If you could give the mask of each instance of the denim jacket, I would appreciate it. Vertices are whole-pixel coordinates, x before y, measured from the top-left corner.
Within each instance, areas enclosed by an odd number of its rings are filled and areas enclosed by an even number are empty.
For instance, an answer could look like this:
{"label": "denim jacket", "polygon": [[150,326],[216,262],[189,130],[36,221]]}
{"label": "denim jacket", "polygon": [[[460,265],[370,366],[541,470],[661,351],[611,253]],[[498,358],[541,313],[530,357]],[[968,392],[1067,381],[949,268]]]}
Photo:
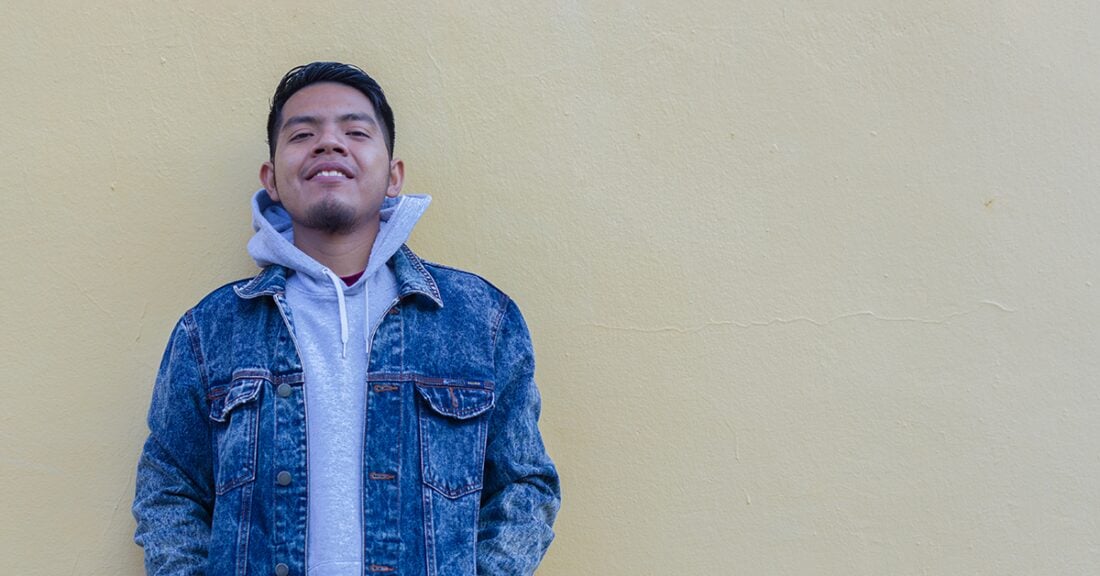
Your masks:
{"label": "denim jacket", "polygon": [[[403,246],[391,260],[401,293],[376,330],[368,365],[363,472],[364,573],[393,575],[520,575],[533,573],[553,537],[552,526],[560,501],[558,477],[537,428],[541,400],[533,379],[533,356],[527,329],[516,305],[504,294],[475,275],[420,260],[411,250]],[[294,337],[293,314],[283,297],[287,270],[271,265],[254,278],[217,289],[184,315],[175,327],[157,376],[148,419],[150,433],[139,462],[133,512],[137,522],[135,541],[144,548],[148,575],[249,575],[304,576],[308,494],[303,371]]]}

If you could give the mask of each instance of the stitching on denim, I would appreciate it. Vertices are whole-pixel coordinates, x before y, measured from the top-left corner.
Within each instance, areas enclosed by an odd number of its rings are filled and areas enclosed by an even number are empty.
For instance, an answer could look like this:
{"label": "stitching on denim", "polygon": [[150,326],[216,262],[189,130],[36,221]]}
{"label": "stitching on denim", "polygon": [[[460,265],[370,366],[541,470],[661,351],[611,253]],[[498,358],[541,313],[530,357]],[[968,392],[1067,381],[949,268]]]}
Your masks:
{"label": "stitching on denim", "polygon": [[[402,498],[406,492],[399,483],[394,494],[395,507],[391,509],[392,521],[399,540],[402,532],[402,521],[403,513]],[[406,430],[407,421],[405,420],[407,399],[416,400],[410,395],[401,394],[397,398],[397,416],[398,430]],[[396,457],[395,470],[396,474],[403,474],[408,471],[402,472],[402,462],[404,462],[404,440],[407,434],[397,434],[394,440]]]}
{"label": "stitching on denim", "polygon": [[246,469],[246,474],[229,482],[225,485],[219,487],[215,477],[215,493],[219,496],[223,495],[233,489],[254,481],[256,478],[256,464],[258,448],[258,439],[259,411],[257,408],[252,415],[251,427],[249,434],[250,446],[252,450],[252,459],[250,464]]}
{"label": "stitching on denim", "polygon": [[[243,369],[234,372],[234,378],[229,384],[216,386],[208,392],[209,411],[213,412],[213,407],[218,406],[221,420],[215,419],[211,413],[209,418],[225,424],[227,433],[232,419],[226,418],[227,413],[231,411],[236,413],[243,409],[248,411],[237,416],[245,416],[251,419],[240,423],[248,427],[247,433],[248,449],[250,453],[246,457],[243,476],[220,486],[215,478],[215,493],[221,495],[235,488],[255,481],[258,458],[259,430],[259,407],[241,409],[240,406],[257,403],[263,387],[263,382],[271,380],[258,376],[258,373],[267,371],[260,369]],[[235,399],[233,404],[225,407],[224,398],[228,396],[230,391],[237,388],[249,388],[244,394]],[[219,406],[218,401],[223,403]]]}
{"label": "stitching on denim", "polygon": [[274,384],[277,385],[285,383],[291,385],[304,383],[304,372],[298,371],[292,373],[274,376]]}
{"label": "stitching on denim", "polygon": [[423,376],[418,374],[400,373],[378,373],[368,374],[367,383],[380,383],[396,382],[403,383],[412,382],[418,385],[435,388],[440,387],[453,387],[473,389],[495,390],[495,382],[490,380],[474,380],[455,378],[444,378]]}
{"label": "stitching on denim", "polygon": [[[405,357],[404,353],[405,347],[405,328],[406,320],[404,316],[400,316],[397,320],[398,339],[397,346],[397,352],[398,356],[397,360],[399,369],[404,372],[406,368],[405,363]],[[369,377],[369,359],[368,357],[368,379]]]}
{"label": "stitching on denim", "polygon": [[[297,338],[293,329],[293,320],[292,313],[285,301],[285,295],[281,292],[273,295],[272,300],[283,321],[282,327],[278,334],[279,338],[288,337],[293,346],[294,352],[295,367],[301,369],[301,352]],[[302,372],[304,378],[304,372]]]}
{"label": "stitching on denim", "polygon": [[[372,459],[370,440],[374,420],[371,416],[374,398],[371,394],[365,393],[362,417],[361,437],[360,441],[361,451],[361,457],[357,467],[360,474],[370,463]],[[360,541],[358,547],[363,555],[361,561],[365,562],[367,550],[368,524],[367,520],[371,505],[366,486],[361,486],[364,491],[360,500],[360,506],[357,520],[358,524],[358,534]],[[367,361],[369,364],[369,357],[372,343],[367,344],[368,356]],[[374,473],[369,473],[367,478],[373,480]],[[356,484],[362,484],[360,479]]]}
{"label": "stitching on denim", "polygon": [[437,285],[432,275],[428,272],[420,258],[406,245],[402,244],[401,249],[402,253],[407,257],[411,264],[424,278],[430,293],[438,304],[442,306],[443,302]]}
{"label": "stitching on denim", "polygon": [[254,489],[254,485],[246,485],[242,490],[240,518],[238,533],[237,552],[238,556],[237,561],[237,572],[238,576],[246,576],[248,542],[250,534],[251,520],[250,522],[252,497]]}
{"label": "stitching on denim", "polygon": [[[423,509],[423,530],[425,545],[425,569],[428,576],[435,576],[437,571],[434,560],[435,552],[433,512],[431,504],[431,490],[421,488]],[[424,456],[426,448],[426,440],[421,427],[422,421],[420,415],[423,407],[417,402],[417,412],[420,447],[420,467],[422,472],[425,468]]]}
{"label": "stitching on denim", "polygon": [[[483,485],[475,482],[448,489],[438,486],[430,479],[426,473],[431,466],[425,457],[430,458],[430,451],[428,443],[429,434],[425,428],[427,420],[434,417],[430,414],[425,414],[423,403],[417,402],[417,426],[420,445],[420,467],[422,478],[422,482],[425,486],[449,499],[453,499],[480,491]],[[485,451],[484,444],[487,432],[487,422],[479,422],[479,441],[481,445],[481,452],[476,457],[484,462]],[[430,407],[432,413],[436,413],[435,407]]]}
{"label": "stitching on denim", "polygon": [[269,382],[273,382],[273,377],[270,371],[264,368],[240,368],[234,370],[231,374],[231,381],[249,379],[254,379],[265,380]]}
{"label": "stitching on denim", "polygon": [[436,486],[428,481],[424,481],[424,485],[430,489],[449,499],[454,499],[481,491],[484,488],[475,483],[468,484],[449,490]]}
{"label": "stitching on denim", "polygon": [[[227,286],[232,285],[233,292],[239,297],[246,300],[255,298],[260,296],[277,294],[282,292],[284,288],[283,284],[276,283],[277,279],[271,277],[278,276],[281,271],[285,283],[286,268],[279,265],[271,265],[266,267],[257,274],[242,284],[243,280],[239,280],[226,285]],[[271,287],[257,290],[257,286],[267,283],[273,284]]]}
{"label": "stitching on denim", "polygon": [[[297,506],[300,511],[302,540],[303,544],[302,548],[303,552],[301,558],[308,558],[309,552],[309,517],[308,494],[305,499],[295,498],[297,500],[305,500],[306,504]],[[308,404],[305,393],[300,396],[301,405],[302,433],[299,441],[304,444],[308,435]],[[305,449],[296,451],[305,474],[306,481],[297,490],[304,494],[308,489],[308,480],[310,472],[308,456]],[[287,544],[289,558],[290,539],[288,537]],[[303,562],[303,572],[305,567]]]}
{"label": "stitching on denim", "polygon": [[491,334],[491,345],[494,351],[494,366],[496,362],[496,354],[498,343],[498,339],[504,319],[513,306],[513,303],[510,298],[502,293],[502,297],[498,304],[499,315],[494,319]]}
{"label": "stitching on denim", "polygon": [[[465,417],[480,414],[489,410],[495,406],[495,395],[491,389],[455,386],[430,386],[417,384],[417,387],[428,388],[438,390],[443,389],[447,390],[451,405],[449,410],[445,410],[443,406],[436,406],[431,399],[424,398],[430,404],[433,411],[442,415],[461,419]],[[471,391],[477,391],[482,394],[481,401],[469,407],[460,409],[458,400],[454,393],[455,388],[462,388]]]}
{"label": "stitching on denim", "polygon": [[480,530],[479,520],[481,504],[479,502],[478,506],[471,506],[471,517],[468,525],[474,527],[474,537],[467,540],[470,547],[470,553],[469,558],[473,565],[472,572],[477,573],[478,571],[477,560],[478,534]]}
{"label": "stitching on denim", "polygon": [[195,312],[192,308],[184,315],[183,324],[184,331],[187,336],[192,352],[195,357],[197,369],[202,386],[205,392],[209,390],[209,380],[206,375],[205,360],[201,349],[196,322],[194,316]]}
{"label": "stitching on denim", "polygon": [[247,281],[245,284],[241,285],[240,284],[234,285],[233,289],[238,296],[244,298],[249,298],[260,295],[252,292],[261,280],[262,272]]}
{"label": "stitching on denim", "polygon": [[[271,382],[263,378],[251,377],[245,378],[236,378],[225,384],[214,385],[208,390],[206,398],[211,403],[222,400],[222,399],[228,397],[231,390],[243,388],[251,389],[242,395],[238,396],[230,406],[222,406],[219,412],[221,416],[240,405],[255,401],[259,395],[263,387],[262,382],[266,381]],[[237,385],[237,382],[247,382],[248,384],[242,383]],[[220,422],[224,420],[222,420],[214,419]],[[213,411],[211,405],[211,414]]]}

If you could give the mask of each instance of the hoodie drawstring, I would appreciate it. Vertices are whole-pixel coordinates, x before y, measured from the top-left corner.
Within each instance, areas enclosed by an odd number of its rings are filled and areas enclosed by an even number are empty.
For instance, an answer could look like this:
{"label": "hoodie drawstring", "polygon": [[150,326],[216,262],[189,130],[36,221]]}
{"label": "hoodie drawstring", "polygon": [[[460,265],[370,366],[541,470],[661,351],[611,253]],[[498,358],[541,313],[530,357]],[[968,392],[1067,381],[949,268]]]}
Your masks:
{"label": "hoodie drawstring", "polygon": [[369,289],[369,284],[365,283],[363,288],[364,302],[364,319],[363,323],[364,329],[364,341],[366,353],[369,362],[371,347],[372,328],[370,325],[370,312]]}
{"label": "hoodie drawstring", "polygon": [[322,271],[332,282],[337,295],[340,319],[342,350],[342,358],[346,359],[346,355],[348,338],[348,324],[345,299],[344,295],[343,282],[338,276],[326,268],[322,268]]}

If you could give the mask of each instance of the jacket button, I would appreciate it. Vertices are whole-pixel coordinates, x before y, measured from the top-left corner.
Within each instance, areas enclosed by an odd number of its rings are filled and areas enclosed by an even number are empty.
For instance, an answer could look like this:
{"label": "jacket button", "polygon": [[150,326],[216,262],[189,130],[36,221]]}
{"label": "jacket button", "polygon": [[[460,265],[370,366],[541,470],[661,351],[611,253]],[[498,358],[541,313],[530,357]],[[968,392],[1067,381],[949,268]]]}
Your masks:
{"label": "jacket button", "polygon": [[285,563],[280,563],[275,566],[275,576],[288,576],[289,572],[289,568]]}
{"label": "jacket button", "polygon": [[284,398],[288,397],[291,393],[292,389],[290,385],[285,383],[283,383],[278,386],[276,391],[279,396]]}
{"label": "jacket button", "polygon": [[278,473],[276,481],[281,486],[286,486],[290,484],[292,480],[291,474],[287,471],[282,471]]}

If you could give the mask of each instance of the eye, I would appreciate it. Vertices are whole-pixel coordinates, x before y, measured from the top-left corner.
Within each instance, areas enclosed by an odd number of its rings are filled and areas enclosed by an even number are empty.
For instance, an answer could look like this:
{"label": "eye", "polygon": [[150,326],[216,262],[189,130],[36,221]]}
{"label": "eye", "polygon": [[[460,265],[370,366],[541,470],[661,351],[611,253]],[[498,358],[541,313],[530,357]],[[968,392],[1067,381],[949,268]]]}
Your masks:
{"label": "eye", "polygon": [[363,131],[356,130],[352,130],[347,133],[348,135],[356,137],[365,138],[369,138],[370,136],[369,134]]}
{"label": "eye", "polygon": [[313,134],[306,132],[300,132],[292,135],[287,141],[293,142],[302,140],[311,136]]}

